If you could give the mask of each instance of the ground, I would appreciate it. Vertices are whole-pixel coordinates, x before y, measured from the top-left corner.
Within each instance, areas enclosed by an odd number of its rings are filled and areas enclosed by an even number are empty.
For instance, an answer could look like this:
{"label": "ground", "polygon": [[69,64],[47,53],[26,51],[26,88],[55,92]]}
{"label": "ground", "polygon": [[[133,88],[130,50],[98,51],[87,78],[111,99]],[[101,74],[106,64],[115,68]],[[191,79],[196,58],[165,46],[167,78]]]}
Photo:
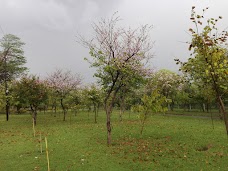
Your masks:
{"label": "ground", "polygon": [[[105,116],[104,112],[100,112],[98,118],[98,123],[94,124],[93,113],[81,112],[76,115],[69,113],[67,119],[64,123],[62,113],[58,113],[56,117],[50,113],[39,113],[36,128],[35,126],[36,136],[33,136],[32,121],[30,114],[12,115],[7,123],[4,115],[0,115],[0,170],[7,171],[21,171],[38,170],[43,171],[47,170],[47,164],[44,138],[47,137],[51,171],[61,171],[65,170],[74,171],[90,171],[103,171],[117,171],[162,170],[228,170],[228,140],[225,131],[224,123],[219,120],[213,120],[213,125],[210,118],[197,118],[182,116],[152,115],[146,122],[145,129],[142,136],[140,133],[140,123],[136,113],[125,113],[122,123],[118,121],[118,112],[116,111],[112,116],[112,136],[113,134],[112,146],[107,147],[106,142],[106,137]],[[41,154],[41,144],[43,152]],[[40,141],[40,135],[42,140]]]}

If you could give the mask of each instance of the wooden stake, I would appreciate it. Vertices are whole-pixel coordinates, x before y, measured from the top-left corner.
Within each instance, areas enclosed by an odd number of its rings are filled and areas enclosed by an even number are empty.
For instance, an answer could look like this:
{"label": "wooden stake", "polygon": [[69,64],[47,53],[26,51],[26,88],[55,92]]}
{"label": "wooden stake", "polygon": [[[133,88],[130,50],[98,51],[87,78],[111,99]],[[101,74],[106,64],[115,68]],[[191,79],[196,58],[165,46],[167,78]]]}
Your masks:
{"label": "wooden stake", "polygon": [[50,171],[49,157],[48,152],[47,138],[45,137],[46,150],[47,160],[48,167],[48,171]]}

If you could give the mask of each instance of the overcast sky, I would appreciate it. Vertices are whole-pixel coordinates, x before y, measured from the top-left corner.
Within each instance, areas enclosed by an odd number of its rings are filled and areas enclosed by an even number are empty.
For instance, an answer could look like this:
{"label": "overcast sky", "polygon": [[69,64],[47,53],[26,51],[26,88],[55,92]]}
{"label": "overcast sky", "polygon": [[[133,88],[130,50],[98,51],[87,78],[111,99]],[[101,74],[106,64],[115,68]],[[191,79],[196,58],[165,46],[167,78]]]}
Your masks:
{"label": "overcast sky", "polygon": [[36,74],[40,76],[44,76],[58,68],[64,68],[69,69],[76,73],[80,73],[87,83],[94,81],[93,74],[94,70],[90,69],[88,63],[84,61],[84,57],[89,57],[88,51],[75,41],[78,33],[89,38],[92,33],[91,23],[97,21],[101,18],[109,18],[114,12],[118,11],[118,15],[122,18],[121,24],[133,27],[137,27],[143,24],[154,25],[151,34],[151,39],[155,41],[155,45],[153,51],[155,55],[152,61],[154,68],[159,69],[164,68],[177,71],[178,67],[174,63],[173,59],[177,57],[183,60],[188,59],[188,54],[187,45],[180,42],[185,42],[191,39],[186,32],[192,24],[189,19],[192,5],[196,6],[199,10],[209,6],[210,8],[206,15],[212,17],[224,16],[221,25],[221,29],[228,27],[228,14],[227,10],[228,4],[228,0],[0,0],[0,25],[2,29],[0,31],[0,38],[5,34],[10,33],[19,36],[26,44],[24,49],[27,60],[27,66],[32,74]]}

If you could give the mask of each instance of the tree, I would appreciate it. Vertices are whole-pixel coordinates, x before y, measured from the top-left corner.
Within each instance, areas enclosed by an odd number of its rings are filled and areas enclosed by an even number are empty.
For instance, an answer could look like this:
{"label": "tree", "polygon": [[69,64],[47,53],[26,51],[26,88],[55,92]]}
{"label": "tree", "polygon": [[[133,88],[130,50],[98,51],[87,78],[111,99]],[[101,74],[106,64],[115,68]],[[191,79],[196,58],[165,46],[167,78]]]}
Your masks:
{"label": "tree", "polygon": [[66,119],[67,108],[65,102],[64,104],[64,100],[70,95],[70,92],[74,90],[80,85],[81,81],[81,77],[78,75],[73,75],[70,71],[66,71],[59,69],[58,69],[52,73],[52,75],[51,73],[47,79],[47,81],[50,87],[55,92],[57,96],[60,100],[60,103],[64,114],[63,121],[67,120]]}
{"label": "tree", "polygon": [[9,107],[10,109],[9,93],[8,82],[12,80],[22,74],[27,68],[23,66],[26,62],[24,55],[23,47],[24,43],[17,36],[10,34],[6,34],[0,41],[0,83],[4,82],[6,105],[6,119],[8,122],[9,116]]}
{"label": "tree", "polygon": [[56,90],[49,86],[49,82],[47,80],[48,85],[48,89],[49,103],[51,105],[52,113],[54,113],[54,117],[56,117],[57,110],[58,104],[57,105],[58,96],[57,98],[58,94],[57,95]]}
{"label": "tree", "polygon": [[86,97],[91,104],[93,105],[94,115],[94,122],[97,123],[97,117],[100,104],[101,104],[102,98],[101,90],[93,84],[94,85],[92,85],[89,87],[88,87],[85,89]]}
{"label": "tree", "polygon": [[32,112],[33,116],[34,123],[36,126],[37,116],[37,111],[38,107],[44,103],[48,100],[48,96],[46,83],[35,76],[24,76],[19,80],[14,82],[13,87],[13,94],[16,101],[17,101],[25,107],[29,106]]}
{"label": "tree", "polygon": [[166,97],[162,95],[159,91],[159,89],[156,89],[152,91],[151,94],[147,95],[146,92],[141,99],[141,103],[133,107],[133,110],[140,112],[139,117],[141,123],[141,127],[140,134],[142,135],[144,129],[145,123],[151,113],[165,112],[167,109],[167,107],[165,107],[165,104],[168,102]]}
{"label": "tree", "polygon": [[[215,93],[212,88],[212,87],[208,85],[202,84],[202,82],[193,82],[192,85],[194,86],[192,86],[195,90],[194,89],[194,94],[192,94],[194,102],[200,104],[204,113],[206,111],[209,112],[210,104],[211,106],[212,102],[216,101],[215,94]],[[220,118],[222,118],[221,115]]]}
{"label": "tree", "polygon": [[152,56],[150,53],[152,47],[152,43],[150,39],[149,32],[151,27],[145,25],[137,29],[126,29],[116,26],[120,18],[113,15],[110,20],[102,20],[98,23],[94,23],[93,27],[95,35],[92,41],[88,41],[82,38],[80,39],[84,46],[90,49],[90,53],[92,60],[86,59],[90,62],[91,66],[97,68],[95,75],[99,80],[99,82],[102,86],[105,92],[104,104],[107,118],[106,120],[107,130],[107,144],[111,146],[111,114],[116,97],[118,92],[125,86],[136,86],[142,78],[146,76],[150,70],[146,67],[146,63],[149,61]]}
{"label": "tree", "polygon": [[[198,82],[201,81],[203,84],[211,86],[216,95],[217,100],[220,107],[220,109],[223,114],[227,134],[228,136],[228,116],[224,104],[222,97],[228,87],[228,66],[227,68],[228,60],[227,51],[225,48],[225,43],[227,42],[228,32],[223,30],[220,34],[217,27],[217,23],[223,18],[220,16],[217,18],[210,18],[206,20],[207,25],[203,25],[205,20],[204,15],[200,15],[196,13],[194,5],[193,7],[190,20],[194,23],[195,29],[192,28],[188,29],[193,39],[189,43],[189,50],[192,51],[192,57],[189,58],[187,62],[182,62],[176,58],[177,64],[181,63],[181,70],[187,73],[190,77]],[[208,9],[209,8],[203,9],[203,13]]]}
{"label": "tree", "polygon": [[70,107],[74,112],[74,113],[76,117],[76,114],[79,110],[81,108],[83,99],[82,96],[82,91],[81,89],[77,89],[77,90],[72,91],[71,90],[69,99]]}
{"label": "tree", "polygon": [[173,110],[176,97],[178,90],[182,85],[184,81],[184,78],[177,74],[171,71],[164,69],[158,71],[153,73],[150,77],[148,81],[149,82],[147,86],[148,91],[155,89],[159,89],[161,94],[171,101],[171,103],[168,103],[169,110]]}

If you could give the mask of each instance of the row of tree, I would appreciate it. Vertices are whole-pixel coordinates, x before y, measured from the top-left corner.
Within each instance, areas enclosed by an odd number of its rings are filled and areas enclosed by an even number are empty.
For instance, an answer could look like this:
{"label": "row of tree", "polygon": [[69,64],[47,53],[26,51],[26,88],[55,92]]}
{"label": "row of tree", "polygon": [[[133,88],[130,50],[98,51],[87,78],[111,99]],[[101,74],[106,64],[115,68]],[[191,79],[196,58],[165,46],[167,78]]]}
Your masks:
{"label": "row of tree", "polygon": [[[13,79],[26,70],[23,66],[25,62],[22,48],[23,44],[17,36],[9,35],[4,36],[1,40],[1,46],[0,77],[3,87],[3,92],[5,99],[5,105],[7,120],[10,106],[10,99],[16,99],[15,106],[28,107],[33,111],[33,117],[35,122],[38,107],[42,104],[56,109],[58,103],[63,111],[65,121],[66,113],[68,108],[78,108],[79,105],[83,106],[80,99],[84,96],[90,101],[96,112],[99,106],[103,106],[105,110],[107,118],[107,144],[111,145],[111,114],[114,106],[119,105],[120,109],[120,120],[124,110],[132,108],[142,113],[142,121],[143,125],[149,113],[154,112],[162,112],[168,109],[173,110],[175,105],[178,106],[184,105],[191,109],[192,104],[196,102],[202,106],[202,110],[208,110],[210,106],[213,102],[217,102],[226,126],[228,135],[228,117],[225,108],[225,100],[227,96],[228,78],[228,62],[227,47],[226,43],[228,34],[226,30],[219,33],[216,25],[223,17],[205,19],[203,15],[207,9],[203,9],[202,14],[197,14],[194,7],[192,7],[191,21],[195,27],[188,29],[192,38],[188,43],[189,49],[192,53],[187,62],[183,62],[175,58],[176,63],[180,65],[180,70],[183,74],[181,75],[165,70],[154,72],[150,69],[151,50],[153,46],[150,36],[151,26],[144,25],[136,29],[131,28],[127,29],[118,26],[119,18],[115,14],[108,20],[103,20],[93,25],[95,37],[91,40],[87,40],[80,35],[78,41],[89,50],[91,58],[87,59],[91,66],[97,69],[94,76],[98,78],[98,86],[93,86],[87,89],[81,86],[81,79],[79,75],[72,75],[70,71],[57,70],[48,76],[44,81],[34,76],[24,76],[17,80]],[[11,86],[10,90],[8,82]]]}
{"label": "row of tree", "polygon": [[[90,111],[93,110],[95,114],[95,123],[97,119],[97,113],[100,106],[103,110],[103,103],[106,95],[104,90],[94,84],[87,86],[82,86],[80,76],[71,74],[71,72],[58,69],[54,72],[42,80],[35,76],[24,75],[19,79],[8,82],[9,92],[10,92],[7,98],[13,112],[20,114],[26,111],[32,111],[35,124],[36,122],[37,110],[51,110],[55,116],[58,110],[63,110],[63,120],[66,121],[66,115],[68,110],[74,111],[76,113],[80,110],[86,110]],[[138,107],[144,103],[143,100],[145,95],[149,96],[153,93],[153,99],[158,94],[160,98],[165,100],[159,104],[171,111],[178,109],[190,110],[194,107],[201,108],[200,110],[209,112],[209,109],[216,104],[215,94],[212,89],[205,89],[205,86],[195,82],[189,82],[186,78],[168,70],[161,70],[152,74],[148,77],[141,81],[141,85],[137,87],[137,89],[133,90],[128,87],[123,91],[118,94],[112,106],[120,109],[119,119],[122,120],[122,116],[125,110],[132,110],[139,111]],[[4,104],[5,97],[4,90],[4,86],[1,86],[1,104]],[[1,105],[2,110],[6,105]],[[225,99],[227,96],[223,96]]]}

